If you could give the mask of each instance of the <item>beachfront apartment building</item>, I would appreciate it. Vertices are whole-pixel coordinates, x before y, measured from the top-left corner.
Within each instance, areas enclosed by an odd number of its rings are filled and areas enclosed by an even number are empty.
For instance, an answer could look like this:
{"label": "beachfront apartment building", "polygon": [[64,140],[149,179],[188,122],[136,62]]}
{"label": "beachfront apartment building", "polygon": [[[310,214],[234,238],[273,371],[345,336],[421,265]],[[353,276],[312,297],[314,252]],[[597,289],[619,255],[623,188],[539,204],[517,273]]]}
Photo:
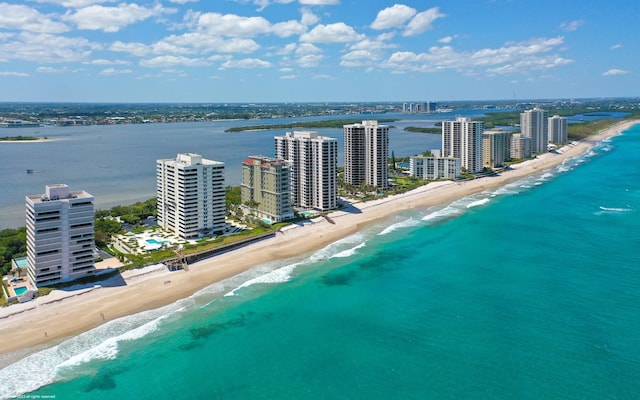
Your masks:
{"label": "beachfront apartment building", "polygon": [[548,118],[548,138],[549,142],[554,143],[560,145],[565,145],[568,141],[568,120],[566,117],[562,117],[558,115],[554,115],[553,117]]}
{"label": "beachfront apartment building", "polygon": [[510,159],[515,160],[530,158],[532,155],[531,145],[532,141],[530,137],[527,137],[521,134],[512,134],[510,141]]}
{"label": "beachfront apartment building", "polygon": [[46,185],[44,194],[26,196],[27,263],[28,282],[35,287],[50,285],[73,280],[91,275],[95,272],[94,261],[94,250],[95,246],[94,231],[94,196],[84,191],[70,191],[66,184]]}
{"label": "beachfront apartment building", "polygon": [[270,158],[263,156],[251,156],[242,162],[241,200],[243,209],[270,224],[292,219],[295,215],[291,203],[291,182],[290,178],[291,166],[286,160]]}
{"label": "beachfront apartment building", "polygon": [[337,139],[323,136],[319,136],[317,132],[308,131],[287,132],[284,136],[275,136],[275,158],[288,161],[291,166],[290,178],[291,184],[291,203],[294,208],[309,209],[323,211],[337,208],[337,164],[338,150]]}
{"label": "beachfront apartment building", "polygon": [[388,189],[389,185],[388,171],[389,135],[389,127],[385,125],[379,125],[377,120],[366,120],[361,123],[344,125],[344,182],[353,185],[369,185],[379,189]]}
{"label": "beachfront apartment building", "polygon": [[548,151],[548,112],[537,107],[535,107],[531,110],[527,110],[520,114],[520,123],[521,133],[526,137],[531,138],[531,151],[534,153],[542,153]]}
{"label": "beachfront apartment building", "polygon": [[454,179],[460,177],[461,173],[461,160],[458,158],[436,157],[430,156],[412,156],[410,159],[410,163],[409,172],[411,176],[426,180],[449,179]]}
{"label": "beachfront apartment building", "polygon": [[489,130],[483,132],[482,139],[483,163],[484,167],[491,168],[503,167],[506,160],[507,151],[509,148],[508,137],[507,133],[501,130]]}
{"label": "beachfront apartment building", "polygon": [[191,153],[178,154],[174,159],[157,159],[157,217],[158,225],[182,239],[195,239],[207,236],[223,234],[226,226],[225,221],[226,209],[224,177],[224,163],[203,158],[200,154]]}
{"label": "beachfront apartment building", "polygon": [[454,121],[442,121],[442,156],[449,158],[459,158],[461,161],[461,168],[465,169],[467,173],[477,173],[482,171],[483,167],[482,151],[483,123],[478,121],[473,121],[467,117],[459,117]]}

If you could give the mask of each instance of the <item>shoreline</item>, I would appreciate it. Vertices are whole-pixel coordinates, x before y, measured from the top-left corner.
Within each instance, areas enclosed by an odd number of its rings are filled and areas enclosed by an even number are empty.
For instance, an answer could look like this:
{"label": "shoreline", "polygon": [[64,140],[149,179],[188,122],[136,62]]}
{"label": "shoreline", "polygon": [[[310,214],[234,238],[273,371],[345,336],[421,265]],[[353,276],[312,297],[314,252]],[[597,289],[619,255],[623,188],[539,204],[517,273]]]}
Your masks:
{"label": "shoreline", "polygon": [[187,271],[170,272],[165,269],[150,272],[143,270],[123,272],[126,284],[112,287],[104,286],[61,299],[45,296],[25,304],[27,309],[14,313],[9,312],[12,306],[0,310],[0,335],[3,339],[0,346],[0,362],[12,362],[114,319],[161,307],[187,297],[212,284],[237,275],[259,264],[271,261],[293,257],[320,249],[331,243],[359,231],[377,220],[388,217],[397,212],[416,208],[449,204],[457,199],[489,189],[500,187],[522,178],[554,167],[566,160],[580,155],[600,141],[614,136],[640,122],[636,119],[618,122],[610,127],[587,138],[560,148],[558,153],[545,153],[532,160],[517,164],[496,176],[491,176],[463,182],[446,181],[429,183],[409,192],[363,203],[355,203],[347,210],[342,210],[331,213],[332,224],[325,219],[315,220],[311,223],[284,229],[274,237],[192,264]]}

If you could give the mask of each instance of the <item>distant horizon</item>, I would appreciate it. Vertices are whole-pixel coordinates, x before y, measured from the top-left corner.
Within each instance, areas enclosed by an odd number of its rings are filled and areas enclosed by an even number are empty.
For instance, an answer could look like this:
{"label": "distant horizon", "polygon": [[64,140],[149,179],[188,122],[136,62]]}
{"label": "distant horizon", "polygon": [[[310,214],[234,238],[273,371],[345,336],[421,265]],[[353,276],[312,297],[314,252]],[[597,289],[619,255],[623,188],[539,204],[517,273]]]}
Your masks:
{"label": "distant horizon", "polygon": [[177,101],[48,101],[44,100],[24,101],[16,101],[6,100],[0,101],[0,104],[117,104],[122,105],[131,104],[135,105],[148,104],[158,104],[169,105],[173,104],[202,105],[212,104],[213,105],[226,105],[230,104],[241,105],[260,105],[264,104],[268,105],[273,104],[291,105],[302,104],[314,105],[333,104],[400,104],[410,102],[459,103],[486,102],[514,103],[533,102],[566,101],[594,101],[636,99],[640,101],[640,95],[636,96],[584,97],[531,98],[515,99],[480,99],[454,100],[426,99],[386,100],[362,100],[342,101],[338,100],[328,101],[251,101],[233,102],[195,101],[191,102]]}

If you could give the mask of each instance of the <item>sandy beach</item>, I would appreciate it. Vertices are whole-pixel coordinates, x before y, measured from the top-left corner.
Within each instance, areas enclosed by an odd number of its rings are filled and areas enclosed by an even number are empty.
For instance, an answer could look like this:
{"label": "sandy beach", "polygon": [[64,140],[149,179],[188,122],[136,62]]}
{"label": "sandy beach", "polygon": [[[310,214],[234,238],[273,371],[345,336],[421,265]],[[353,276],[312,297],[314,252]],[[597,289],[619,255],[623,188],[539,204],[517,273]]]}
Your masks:
{"label": "sandy beach", "polygon": [[346,210],[331,213],[330,217],[333,223],[319,217],[313,223],[288,227],[274,237],[189,265],[189,271],[169,272],[162,268],[144,272],[129,272],[122,275],[127,285],[89,288],[72,297],[56,298],[54,293],[25,304],[0,308],[0,355],[20,351],[18,358],[45,346],[90,329],[110,320],[172,303],[214,283],[236,275],[264,262],[292,257],[314,251],[360,230],[366,225],[400,211],[418,207],[445,205],[463,197],[489,189],[500,187],[529,175],[537,173],[558,165],[567,159],[578,156],[597,143],[637,124],[640,120],[630,120],[621,122],[584,140],[567,145],[555,152],[543,154],[532,160],[516,165],[499,175],[462,182],[443,182],[431,183],[409,192],[369,202],[356,204]]}

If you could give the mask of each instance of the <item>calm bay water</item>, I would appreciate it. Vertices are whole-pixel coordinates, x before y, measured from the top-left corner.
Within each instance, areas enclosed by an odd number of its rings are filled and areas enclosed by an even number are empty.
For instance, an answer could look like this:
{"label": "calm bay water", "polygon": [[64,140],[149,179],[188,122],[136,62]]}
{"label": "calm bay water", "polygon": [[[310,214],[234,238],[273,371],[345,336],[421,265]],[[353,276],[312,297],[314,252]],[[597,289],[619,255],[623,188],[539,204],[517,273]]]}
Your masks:
{"label": "calm bay water", "polygon": [[640,253],[640,168],[635,161],[640,150],[640,125],[631,130],[558,167],[504,187],[459,200],[452,204],[400,213],[314,253],[258,267],[242,275],[210,287],[189,298],[163,308],[114,321],[17,362],[0,371],[0,399],[32,391],[30,395],[88,399],[195,398],[271,399],[276,398],[332,399],[336,398],[413,399],[631,399],[640,394]]}
{"label": "calm bay water", "polygon": [[[73,190],[85,190],[95,196],[97,208],[104,209],[120,204],[129,204],[155,197],[155,160],[162,158],[173,158],[178,153],[193,152],[225,163],[225,180],[227,185],[238,186],[241,182],[241,162],[249,155],[274,156],[274,136],[284,134],[287,130],[254,131],[225,134],[225,129],[235,126],[287,123],[303,120],[321,120],[341,118],[353,118],[355,122],[365,119],[397,118],[405,120],[392,124],[398,128],[390,131],[390,148],[399,157],[440,147],[440,135],[403,132],[403,127],[413,124],[429,125],[444,118],[455,118],[451,113],[410,115],[400,114],[362,115],[243,121],[224,121],[191,123],[72,127],[45,127],[34,129],[11,130],[11,134],[31,135],[56,139],[45,143],[0,143],[0,187],[4,188],[0,200],[0,229],[25,225],[25,195],[43,193],[46,184],[65,183]],[[343,129],[316,129],[320,134],[338,139],[340,165],[342,161]],[[460,112],[466,115],[480,115],[483,110],[465,110]],[[27,168],[37,172],[27,175]]]}

